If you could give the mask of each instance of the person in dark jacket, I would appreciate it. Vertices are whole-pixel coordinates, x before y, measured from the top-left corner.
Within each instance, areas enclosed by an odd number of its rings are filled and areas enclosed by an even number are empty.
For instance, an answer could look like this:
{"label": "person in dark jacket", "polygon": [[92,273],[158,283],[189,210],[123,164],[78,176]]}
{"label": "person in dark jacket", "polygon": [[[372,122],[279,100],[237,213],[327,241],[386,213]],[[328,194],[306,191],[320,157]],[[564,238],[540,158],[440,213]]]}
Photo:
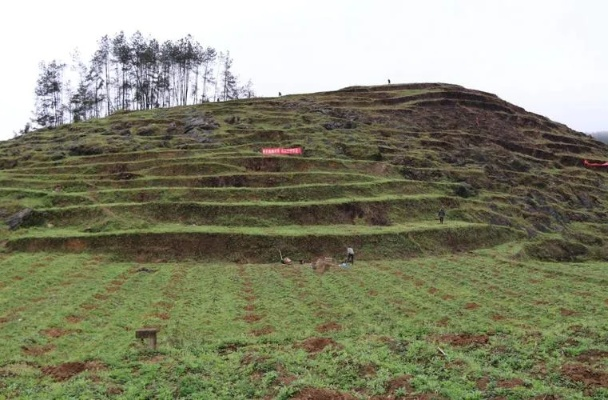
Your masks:
{"label": "person in dark jacket", "polygon": [[444,219],[446,214],[444,208],[441,208],[438,213],[439,220],[442,225],[444,221]]}

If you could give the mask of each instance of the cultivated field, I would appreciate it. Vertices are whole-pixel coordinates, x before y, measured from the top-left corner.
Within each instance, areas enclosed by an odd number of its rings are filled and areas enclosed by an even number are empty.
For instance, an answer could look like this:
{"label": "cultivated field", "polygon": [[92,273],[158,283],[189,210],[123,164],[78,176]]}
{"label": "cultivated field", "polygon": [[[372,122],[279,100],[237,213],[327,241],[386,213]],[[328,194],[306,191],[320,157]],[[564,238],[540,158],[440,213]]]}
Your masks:
{"label": "cultivated field", "polygon": [[[603,264],[519,263],[508,256],[516,249],[508,245],[492,250],[481,250],[442,257],[357,263],[351,268],[334,267],[326,271],[314,270],[308,265],[253,265],[181,263],[118,263],[90,255],[20,254],[2,256],[0,286],[0,398],[212,398],[235,399],[270,398],[484,399],[488,398],[549,399],[607,398],[608,394],[608,297],[605,291],[608,275]],[[154,352],[134,338],[135,329],[145,326],[160,327],[158,347]]]}

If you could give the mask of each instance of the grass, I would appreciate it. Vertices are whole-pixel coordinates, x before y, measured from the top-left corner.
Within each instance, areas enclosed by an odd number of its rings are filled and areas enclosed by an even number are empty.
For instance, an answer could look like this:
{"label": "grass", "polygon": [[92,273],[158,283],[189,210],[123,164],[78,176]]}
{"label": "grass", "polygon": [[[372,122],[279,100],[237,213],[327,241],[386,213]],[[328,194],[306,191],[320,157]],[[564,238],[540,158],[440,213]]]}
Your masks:
{"label": "grass", "polygon": [[[470,223],[462,221],[454,221],[449,224],[441,225],[437,224],[431,225],[426,221],[418,221],[409,223],[390,226],[342,225],[333,225],[311,226],[294,225],[266,227],[250,227],[242,226],[238,227],[224,226],[219,225],[191,226],[179,224],[158,224],[146,230],[135,229],[135,233],[216,233],[253,235],[304,236],[313,234],[322,235],[337,235],[350,236],[354,234],[365,235],[383,234],[388,233],[415,232],[426,230],[455,229],[469,227],[477,227],[484,228],[488,225]],[[90,234],[67,228],[28,228],[20,231],[17,237],[39,237],[90,236]],[[109,233],[107,235],[127,233],[133,230],[126,230]]]}
{"label": "grass", "polygon": [[[124,398],[288,398],[307,388],[322,388],[364,398],[402,393],[432,394],[450,399],[504,397],[520,400],[549,395],[570,399],[605,398],[607,390],[568,371],[581,364],[600,375],[606,360],[589,356],[607,351],[608,307],[603,282],[589,278],[583,263],[576,268],[552,263],[511,261],[501,248],[465,254],[407,260],[358,262],[350,269],[336,268],[320,274],[306,266],[171,263],[159,264],[119,263],[88,255],[18,254],[1,256],[0,267],[3,272],[0,290],[0,331],[5,343],[0,349],[0,393],[7,398],[65,398],[69,397]],[[158,350],[151,351],[134,339],[134,330],[142,326],[160,327]],[[81,373],[59,383],[49,367],[77,361],[87,366]],[[607,276],[599,264],[587,266],[602,280]]]}

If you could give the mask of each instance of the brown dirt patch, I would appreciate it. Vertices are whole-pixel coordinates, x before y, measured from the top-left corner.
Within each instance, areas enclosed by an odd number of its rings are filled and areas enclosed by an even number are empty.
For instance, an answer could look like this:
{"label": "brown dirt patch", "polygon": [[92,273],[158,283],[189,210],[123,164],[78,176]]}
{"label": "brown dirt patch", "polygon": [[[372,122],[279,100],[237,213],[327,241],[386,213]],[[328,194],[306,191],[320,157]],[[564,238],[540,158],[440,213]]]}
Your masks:
{"label": "brown dirt patch", "polygon": [[588,387],[601,387],[608,388],[608,373],[594,370],[588,366],[581,364],[567,364],[562,367],[561,371],[564,376],[573,381],[582,383]]}
{"label": "brown dirt patch", "polygon": [[478,390],[484,391],[486,390],[490,381],[490,378],[486,376],[481,378],[476,381],[476,386]]}
{"label": "brown dirt patch", "polygon": [[106,300],[110,297],[108,295],[99,293],[92,296],[96,299],[102,301]]}
{"label": "brown dirt patch", "polygon": [[440,290],[436,289],[438,288],[432,287],[428,289],[428,293],[430,294],[434,294],[438,292]]}
{"label": "brown dirt patch", "polygon": [[604,351],[595,349],[591,349],[586,351],[585,351],[580,354],[576,357],[576,360],[583,363],[592,364],[600,362],[604,359],[608,357],[608,351]]}
{"label": "brown dirt patch", "polygon": [[349,394],[331,390],[326,389],[310,388],[304,388],[294,396],[290,398],[293,400],[356,400],[356,397]]}
{"label": "brown dirt patch", "polygon": [[97,308],[97,305],[93,304],[84,304],[80,307],[83,309],[88,311],[93,310]]}
{"label": "brown dirt patch", "polygon": [[59,328],[48,328],[50,329],[45,329],[40,331],[40,333],[45,335],[49,337],[56,338],[68,335],[77,332],[76,330],[67,330]]}
{"label": "brown dirt patch", "polygon": [[359,368],[359,376],[360,376],[364,378],[369,378],[375,376],[377,373],[378,367],[377,365],[372,363],[368,363],[368,364],[361,365]]}
{"label": "brown dirt patch", "polygon": [[65,320],[70,323],[78,323],[82,321],[83,319],[84,318],[77,316],[71,315],[66,317],[65,316]]}
{"label": "brown dirt patch", "polygon": [[34,356],[38,356],[43,355],[52,351],[55,349],[55,346],[50,344],[46,344],[48,345],[36,346],[22,346],[21,348],[23,353],[27,355]]}
{"label": "brown dirt patch", "polygon": [[389,381],[387,385],[386,390],[388,394],[395,394],[396,391],[402,388],[407,392],[414,391],[409,383],[412,377],[409,375],[403,375],[394,378]]}
{"label": "brown dirt patch", "polygon": [[304,349],[307,352],[313,354],[318,353],[322,351],[329,346],[338,348],[342,347],[331,338],[321,338],[313,337],[305,340],[298,344],[296,347]]}
{"label": "brown dirt patch", "polygon": [[253,304],[248,304],[245,308],[246,311],[251,312],[255,310],[255,305]]}
{"label": "brown dirt patch", "polygon": [[85,371],[96,371],[105,370],[106,368],[105,364],[95,361],[85,363],[79,362],[70,362],[58,365],[59,366],[46,366],[41,368],[41,371],[46,375],[50,376],[57,381],[65,381]]}
{"label": "brown dirt patch", "polygon": [[537,300],[533,303],[536,305],[548,305],[549,303],[548,301],[544,300]]}
{"label": "brown dirt patch", "polygon": [[522,380],[517,378],[513,378],[515,379],[501,380],[497,382],[497,386],[501,388],[512,388],[516,387],[525,386],[525,382]]}
{"label": "brown dirt patch", "polygon": [[170,319],[170,315],[167,313],[156,313],[151,315],[159,319],[164,320],[168,320]]}
{"label": "brown dirt patch", "polygon": [[23,277],[19,276],[15,276],[13,279],[13,280],[20,281],[24,279]]}
{"label": "brown dirt patch", "polygon": [[54,380],[59,381],[63,381],[67,380],[76,375],[77,375],[86,370],[86,364],[79,362],[70,362],[55,366],[50,366],[42,367],[41,369],[44,374],[51,376]]}
{"label": "brown dirt patch", "polygon": [[535,365],[534,365],[530,371],[530,375],[535,378],[537,379],[541,379],[541,380],[546,378],[548,374],[548,370],[546,364],[544,363],[540,363]]}
{"label": "brown dirt patch", "polygon": [[564,308],[560,308],[560,314],[563,316],[572,316],[577,315],[577,312],[575,311]]}
{"label": "brown dirt patch", "polygon": [[420,287],[425,285],[425,282],[421,280],[416,280],[414,283],[416,287]]}
{"label": "brown dirt patch", "polygon": [[243,318],[246,322],[251,323],[256,322],[262,319],[263,317],[257,314],[249,313],[250,314],[246,314]]}
{"label": "brown dirt patch", "polygon": [[479,308],[480,306],[479,304],[472,302],[471,303],[467,303],[464,308],[468,310],[473,310]]}
{"label": "brown dirt patch", "polygon": [[9,321],[10,319],[7,317],[0,317],[0,324],[3,324]]}
{"label": "brown dirt patch", "polygon": [[378,294],[379,293],[375,290],[369,290],[368,293],[368,295],[372,297],[376,297]]}
{"label": "brown dirt patch", "polygon": [[269,359],[269,357],[252,352],[247,352],[242,358],[240,362],[241,365],[250,365],[256,363],[261,363]]}
{"label": "brown dirt patch", "polygon": [[453,300],[455,299],[455,297],[451,295],[445,295],[441,297],[443,298],[442,299],[446,301]]}
{"label": "brown dirt patch", "polygon": [[440,335],[437,339],[442,342],[455,346],[485,345],[488,344],[489,339],[488,335],[457,334],[447,334],[443,335]]}
{"label": "brown dirt patch", "polygon": [[261,328],[252,330],[251,333],[255,336],[261,336],[270,334],[274,332],[275,330],[273,326],[268,325]]}
{"label": "brown dirt patch", "polygon": [[339,324],[335,322],[327,322],[316,327],[316,331],[320,333],[323,333],[331,331],[338,331],[342,330],[342,326]]}
{"label": "brown dirt patch", "polygon": [[492,320],[496,321],[500,321],[505,319],[505,317],[499,314],[495,314],[491,316]]}
{"label": "brown dirt patch", "polygon": [[436,325],[442,327],[443,327],[447,326],[450,320],[450,318],[446,316],[447,317],[442,317],[441,319],[437,321]]}
{"label": "brown dirt patch", "polygon": [[297,377],[289,372],[290,371],[286,370],[282,364],[279,364],[276,369],[279,375],[277,379],[281,384],[283,387],[291,385],[295,380],[296,382],[297,378]]}
{"label": "brown dirt patch", "polygon": [[87,245],[85,241],[78,239],[71,239],[66,242],[65,247],[67,250],[72,251],[82,251],[86,249]]}

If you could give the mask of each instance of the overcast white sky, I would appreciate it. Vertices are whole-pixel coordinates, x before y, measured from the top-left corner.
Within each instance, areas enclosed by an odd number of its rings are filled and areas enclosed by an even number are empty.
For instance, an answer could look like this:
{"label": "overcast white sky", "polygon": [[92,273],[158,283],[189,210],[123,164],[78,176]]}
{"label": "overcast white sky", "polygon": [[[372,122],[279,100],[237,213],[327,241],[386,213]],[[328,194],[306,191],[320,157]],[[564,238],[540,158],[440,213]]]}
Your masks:
{"label": "overcast white sky", "polygon": [[70,63],[70,53],[77,47],[87,60],[96,48],[98,39],[105,34],[112,36],[122,30],[129,36],[137,30],[160,41],[178,39],[189,33],[203,45],[230,51],[234,61],[233,68],[242,80],[252,79],[256,93],[263,96],[333,90],[347,86],[384,84],[389,77],[393,83],[412,82],[446,82],[495,93],[501,98],[584,132],[608,130],[608,2],[601,0],[237,0],[200,1],[166,0],[129,1],[105,0],[101,2],[19,0],[3,4],[0,20],[0,140],[11,138],[32,116],[35,83],[39,73],[38,62],[56,59]]}

